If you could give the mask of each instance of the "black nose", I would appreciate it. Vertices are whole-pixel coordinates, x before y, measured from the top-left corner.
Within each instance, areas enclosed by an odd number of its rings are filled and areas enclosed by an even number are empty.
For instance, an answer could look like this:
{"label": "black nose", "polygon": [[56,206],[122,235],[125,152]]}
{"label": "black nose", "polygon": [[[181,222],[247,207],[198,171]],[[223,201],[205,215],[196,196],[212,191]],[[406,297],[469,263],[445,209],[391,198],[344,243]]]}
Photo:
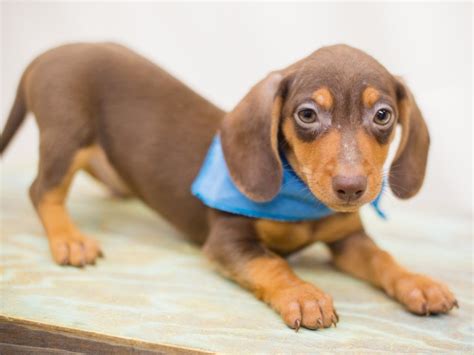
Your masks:
{"label": "black nose", "polygon": [[332,181],[333,188],[337,196],[342,200],[346,202],[351,202],[355,201],[361,197],[364,193],[366,189],[367,185],[367,178],[363,176],[342,176],[338,175],[333,178]]}

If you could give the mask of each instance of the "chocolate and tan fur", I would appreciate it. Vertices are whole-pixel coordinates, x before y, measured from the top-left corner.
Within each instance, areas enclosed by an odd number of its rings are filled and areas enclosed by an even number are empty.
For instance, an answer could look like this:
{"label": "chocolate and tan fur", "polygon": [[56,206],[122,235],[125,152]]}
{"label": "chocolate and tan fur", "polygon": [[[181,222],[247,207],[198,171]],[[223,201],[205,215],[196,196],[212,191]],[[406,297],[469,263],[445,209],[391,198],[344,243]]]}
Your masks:
{"label": "chocolate and tan fur", "polygon": [[[442,284],[404,269],[386,252],[380,249],[364,231],[358,212],[360,206],[374,199],[381,191],[383,166],[398,122],[402,128],[401,142],[389,174],[389,184],[395,196],[408,198],[418,193],[424,178],[429,142],[427,127],[409,89],[371,57],[356,49],[342,45],[323,48],[285,69],[273,72],[253,87],[238,105],[227,114],[204,99],[148,60],[119,45],[106,43],[66,45],[46,52],[31,63],[22,77],[14,104],[0,141],[0,151],[4,150],[28,111],[34,112],[40,131],[40,162],[37,176],[30,189],[31,199],[45,228],[54,260],[59,264],[81,266],[94,263],[101,253],[99,243],[81,233],[66,211],[65,200],[75,173],[82,168],[120,194],[133,194],[141,199],[194,241],[201,243],[207,256],[219,265],[222,271],[278,311],[289,327],[317,329],[330,326],[338,321],[331,297],[315,286],[299,279],[291,269],[283,257],[320,240],[330,246],[335,266],[378,287],[416,314],[445,313],[457,305],[454,295]],[[248,218],[208,209],[190,193],[190,186],[199,170],[212,138],[219,131],[221,135],[223,150],[233,180],[242,193],[256,201],[268,201],[278,193],[282,178],[281,152],[314,195],[337,213],[321,220],[296,223],[288,223]]]}

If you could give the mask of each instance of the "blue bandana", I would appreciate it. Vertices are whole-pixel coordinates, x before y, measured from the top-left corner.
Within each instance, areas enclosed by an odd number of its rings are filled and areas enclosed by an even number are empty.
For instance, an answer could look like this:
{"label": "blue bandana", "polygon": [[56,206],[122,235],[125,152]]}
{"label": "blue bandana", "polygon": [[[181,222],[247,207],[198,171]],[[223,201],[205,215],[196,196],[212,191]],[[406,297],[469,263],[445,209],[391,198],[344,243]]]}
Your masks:
{"label": "blue bandana", "polygon": [[[235,214],[256,218],[260,218],[281,221],[292,221],[317,220],[335,213],[321,202],[315,198],[306,185],[296,174],[287,162],[283,160],[283,179],[280,191],[271,201],[261,203],[253,201],[240,192],[231,179],[224,157],[219,136],[216,135],[210,147],[201,170],[192,185],[192,193],[206,205],[212,208]],[[385,219],[384,213],[378,206],[381,194],[371,203],[378,215]]]}

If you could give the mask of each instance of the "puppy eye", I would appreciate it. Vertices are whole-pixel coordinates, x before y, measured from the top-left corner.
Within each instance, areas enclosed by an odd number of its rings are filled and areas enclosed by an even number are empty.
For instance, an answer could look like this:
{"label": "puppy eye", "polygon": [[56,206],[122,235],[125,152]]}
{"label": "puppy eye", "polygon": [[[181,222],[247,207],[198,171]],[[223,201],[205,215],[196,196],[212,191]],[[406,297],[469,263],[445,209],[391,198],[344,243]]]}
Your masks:
{"label": "puppy eye", "polygon": [[379,109],[376,113],[374,117],[374,122],[378,125],[384,126],[388,125],[391,121],[392,117],[392,113],[387,109]]}
{"label": "puppy eye", "polygon": [[316,113],[313,109],[307,108],[303,108],[297,112],[297,116],[300,121],[306,124],[308,124],[316,122],[317,118],[317,114]]}

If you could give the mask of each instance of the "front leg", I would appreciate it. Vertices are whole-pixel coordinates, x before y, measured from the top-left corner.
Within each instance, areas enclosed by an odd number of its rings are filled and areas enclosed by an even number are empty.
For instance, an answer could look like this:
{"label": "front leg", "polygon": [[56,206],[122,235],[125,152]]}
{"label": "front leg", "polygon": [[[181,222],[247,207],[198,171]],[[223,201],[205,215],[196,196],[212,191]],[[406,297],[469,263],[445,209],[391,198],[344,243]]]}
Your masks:
{"label": "front leg", "polygon": [[287,325],[292,328],[298,330],[300,326],[312,329],[327,327],[337,323],[338,318],[333,306],[332,298],[313,285],[298,278],[284,259],[274,254],[261,244],[257,236],[254,225],[255,220],[234,215],[213,211],[211,219],[211,231],[203,249],[208,257],[219,265],[221,270],[224,274],[251,291],[260,299],[267,303],[280,314]]}
{"label": "front leg", "polygon": [[352,275],[365,280],[382,289],[390,296],[402,303],[409,311],[421,315],[428,315],[434,313],[448,313],[454,306],[458,306],[457,302],[450,290],[443,284],[435,281],[425,276],[410,272],[398,264],[391,255],[381,249],[361,230],[329,245],[333,255],[333,262],[338,268]]}

